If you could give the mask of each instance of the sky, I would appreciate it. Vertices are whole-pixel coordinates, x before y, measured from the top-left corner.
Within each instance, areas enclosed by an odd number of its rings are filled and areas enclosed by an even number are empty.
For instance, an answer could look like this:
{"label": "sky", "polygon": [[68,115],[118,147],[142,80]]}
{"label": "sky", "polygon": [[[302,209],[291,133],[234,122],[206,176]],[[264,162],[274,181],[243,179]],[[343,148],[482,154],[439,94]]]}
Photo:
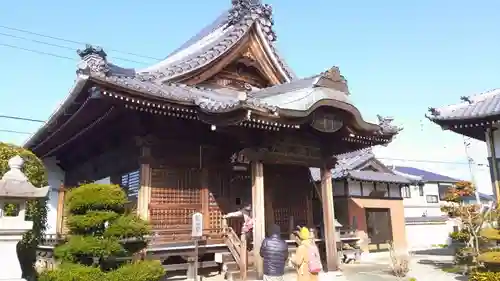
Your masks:
{"label": "sky", "polygon": [[[497,19],[500,1],[431,0],[411,1],[396,1],[266,0],[273,7],[278,48],[289,64],[300,77],[316,74],[336,65],[348,80],[352,101],[362,111],[364,119],[375,122],[377,114],[395,117],[395,123],[405,128],[389,147],[376,148],[377,155],[384,163],[411,166],[427,169],[461,179],[474,181],[481,192],[492,193],[486,158],[486,144],[472,140],[468,152],[475,164],[469,167],[462,137],[450,132],[444,131],[424,118],[429,106],[437,107],[460,102],[459,97],[476,94],[499,87],[499,57],[500,32]],[[35,0],[5,1],[0,9],[0,115],[11,115],[46,120],[66,96],[74,81],[78,57],[75,51],[86,43],[102,46],[113,63],[126,67],[143,68],[162,59],[212,21],[225,9],[231,6],[231,0],[137,1],[124,0],[104,1],[90,0],[79,2],[56,0],[36,1]],[[0,118],[0,129],[32,133],[39,127],[39,123],[11,120]],[[0,141],[23,144],[29,135],[16,133],[0,132]],[[13,28],[65,39],[61,41],[13,30]],[[45,54],[31,52],[24,49],[34,50]]]}

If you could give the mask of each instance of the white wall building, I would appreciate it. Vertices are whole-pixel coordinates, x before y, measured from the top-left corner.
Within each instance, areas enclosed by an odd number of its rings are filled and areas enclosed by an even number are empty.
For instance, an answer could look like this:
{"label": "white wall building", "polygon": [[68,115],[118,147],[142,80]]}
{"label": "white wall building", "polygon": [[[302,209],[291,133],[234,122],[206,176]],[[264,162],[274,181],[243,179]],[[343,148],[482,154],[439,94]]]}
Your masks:
{"label": "white wall building", "polygon": [[47,225],[46,234],[56,234],[57,210],[58,203],[59,191],[61,187],[64,182],[65,173],[57,164],[57,160],[54,158],[44,158],[43,161],[45,168],[47,172],[48,182],[50,189],[47,204],[48,209],[47,220]]}
{"label": "white wall building", "polygon": [[454,220],[450,220],[447,215],[440,210],[447,189],[460,180],[431,172],[411,167],[395,166],[393,168],[394,172],[405,177],[412,180],[414,184],[406,186],[401,189],[405,211],[406,230],[409,249],[415,250],[431,248],[435,245],[450,244],[449,233],[453,231],[456,224]]}

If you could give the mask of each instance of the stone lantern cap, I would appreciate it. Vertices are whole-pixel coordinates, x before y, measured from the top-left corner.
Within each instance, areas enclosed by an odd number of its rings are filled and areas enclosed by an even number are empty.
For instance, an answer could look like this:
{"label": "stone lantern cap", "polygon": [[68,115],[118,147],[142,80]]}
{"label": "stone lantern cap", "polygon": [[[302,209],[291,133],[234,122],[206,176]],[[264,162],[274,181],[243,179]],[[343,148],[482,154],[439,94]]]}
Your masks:
{"label": "stone lantern cap", "polygon": [[25,174],[21,171],[24,161],[20,156],[15,156],[8,161],[9,170],[5,173],[0,181],[0,198],[14,198],[23,199],[42,198],[47,196],[49,191],[49,186],[44,187],[40,188],[35,187],[28,179]]}

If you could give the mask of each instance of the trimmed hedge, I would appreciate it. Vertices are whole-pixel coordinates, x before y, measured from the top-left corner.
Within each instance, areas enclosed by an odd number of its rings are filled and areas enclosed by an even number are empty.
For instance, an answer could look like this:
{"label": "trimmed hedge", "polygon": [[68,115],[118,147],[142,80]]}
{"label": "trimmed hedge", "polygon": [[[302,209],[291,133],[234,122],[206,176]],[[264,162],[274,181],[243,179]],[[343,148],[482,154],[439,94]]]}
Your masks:
{"label": "trimmed hedge", "polygon": [[492,228],[485,228],[481,230],[480,235],[485,238],[489,240],[495,240],[493,241],[500,240],[500,230]]}
{"label": "trimmed hedge", "polygon": [[116,270],[108,272],[102,272],[99,268],[76,264],[61,264],[58,270],[48,271],[43,273],[39,276],[38,281],[157,281],[161,280],[165,273],[159,261],[140,261],[138,262],[130,263],[123,266]]}
{"label": "trimmed hedge", "polygon": [[119,185],[100,184],[90,183],[89,184],[85,184],[77,188],[73,189],[68,193],[66,201],[67,210],[73,215],[84,214],[90,211],[95,211],[102,210],[113,211],[120,214],[124,212],[125,208],[124,206],[128,201],[125,193]]}
{"label": "trimmed hedge", "polygon": [[475,272],[471,273],[468,280],[471,281],[500,281],[500,272]]}

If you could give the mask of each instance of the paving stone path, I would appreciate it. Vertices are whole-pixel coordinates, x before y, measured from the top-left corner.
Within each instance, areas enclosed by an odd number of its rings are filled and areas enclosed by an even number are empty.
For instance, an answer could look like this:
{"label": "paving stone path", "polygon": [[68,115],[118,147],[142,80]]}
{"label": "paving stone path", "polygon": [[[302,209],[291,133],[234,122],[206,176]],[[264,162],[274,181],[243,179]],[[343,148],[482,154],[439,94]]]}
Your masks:
{"label": "paving stone path", "polygon": [[[336,279],[340,281],[390,281],[407,280],[411,277],[415,277],[417,281],[467,281],[466,276],[444,272],[441,268],[450,266],[454,257],[447,252],[438,250],[436,251],[426,251],[418,253],[412,256],[411,267],[411,271],[407,278],[402,279],[392,276],[389,272],[389,267],[390,261],[388,255],[381,255],[376,258],[362,261],[358,264],[343,265],[342,269],[344,276],[340,278],[330,277],[326,280],[319,281],[335,281]],[[202,277],[200,281],[224,281],[223,277],[215,272],[212,272]],[[171,276],[165,281],[175,281],[186,280],[184,276]],[[296,281],[295,274],[287,274],[284,281]]]}

